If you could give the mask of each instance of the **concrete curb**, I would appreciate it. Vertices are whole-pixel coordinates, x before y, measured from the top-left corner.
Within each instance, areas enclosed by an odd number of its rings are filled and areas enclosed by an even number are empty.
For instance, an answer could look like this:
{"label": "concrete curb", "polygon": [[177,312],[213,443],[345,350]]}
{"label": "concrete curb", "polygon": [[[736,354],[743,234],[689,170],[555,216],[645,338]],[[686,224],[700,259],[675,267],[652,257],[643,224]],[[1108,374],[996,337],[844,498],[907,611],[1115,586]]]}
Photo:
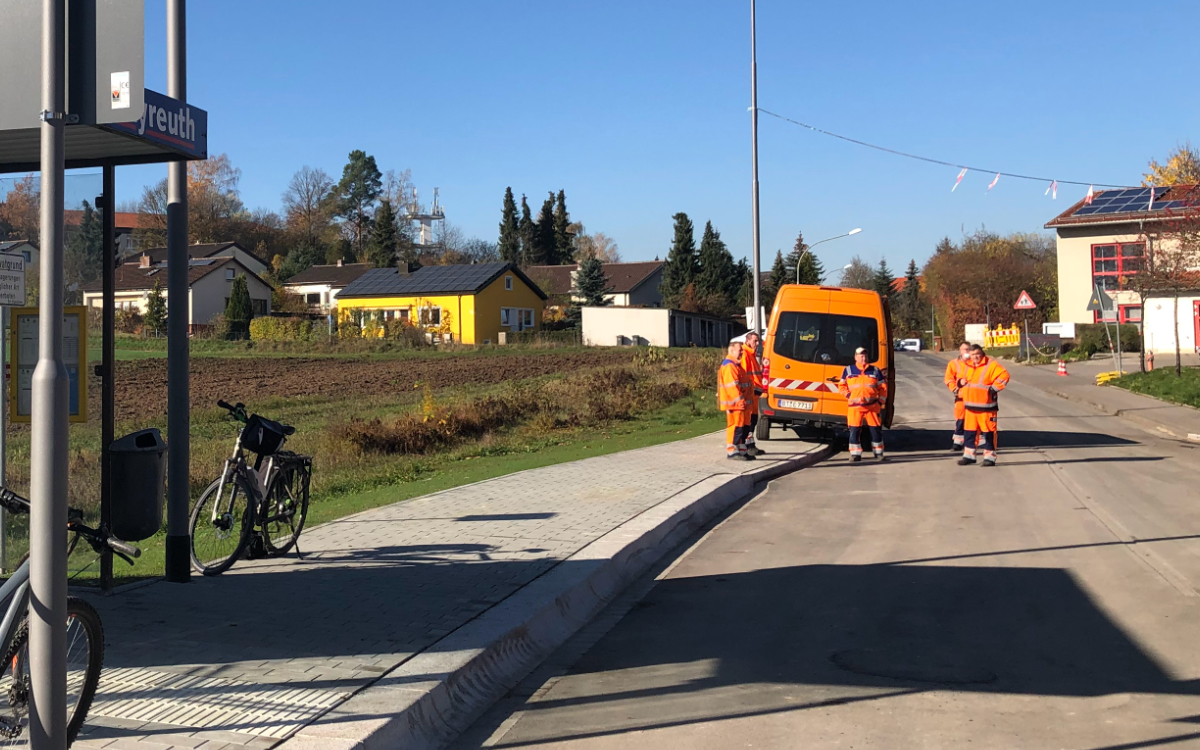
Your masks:
{"label": "concrete curb", "polygon": [[[1133,423],[1142,428],[1154,432],[1163,433],[1177,439],[1200,443],[1200,435],[1192,433],[1181,433],[1168,427],[1159,421],[1142,416],[1134,410],[1124,409],[1114,409],[1095,400],[1072,394],[1047,386],[1041,386],[1024,380],[1023,384],[1033,387],[1046,393],[1066,400],[1092,407],[1103,413],[1120,418]],[[1176,404],[1140,394],[1132,394],[1147,398],[1166,407],[1181,406]]]}
{"label": "concrete curb", "polygon": [[403,747],[407,750],[435,750],[446,745],[667,552],[722,511],[752,493],[756,485],[816,463],[834,452],[831,446],[824,446],[738,475],[716,474],[648,509],[587,546],[491,609],[415,656],[295,734],[279,746],[291,750],[368,750]]}

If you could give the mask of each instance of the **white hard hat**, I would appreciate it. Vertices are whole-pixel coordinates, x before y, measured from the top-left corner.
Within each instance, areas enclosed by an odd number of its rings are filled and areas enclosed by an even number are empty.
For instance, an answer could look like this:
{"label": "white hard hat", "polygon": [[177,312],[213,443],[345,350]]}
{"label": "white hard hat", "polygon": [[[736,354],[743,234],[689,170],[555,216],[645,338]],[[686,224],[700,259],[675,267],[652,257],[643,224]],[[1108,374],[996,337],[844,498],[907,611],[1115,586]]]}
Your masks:
{"label": "white hard hat", "polygon": [[746,340],[748,333],[744,333],[731,339],[729,343],[740,343],[744,344]]}

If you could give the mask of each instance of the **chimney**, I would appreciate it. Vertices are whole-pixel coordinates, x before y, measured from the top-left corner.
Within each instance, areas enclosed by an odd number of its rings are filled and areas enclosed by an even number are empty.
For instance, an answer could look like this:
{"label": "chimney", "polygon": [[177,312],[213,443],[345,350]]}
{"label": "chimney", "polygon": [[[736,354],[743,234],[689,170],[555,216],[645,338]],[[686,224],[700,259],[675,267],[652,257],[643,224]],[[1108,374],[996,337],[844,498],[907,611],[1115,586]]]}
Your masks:
{"label": "chimney", "polygon": [[405,277],[409,276],[412,271],[410,264],[406,261],[402,260],[398,262],[398,271],[400,276]]}
{"label": "chimney", "polygon": [[143,269],[147,269],[151,267],[151,263],[150,258],[148,254],[142,254],[140,258],[139,267]]}
{"label": "chimney", "polygon": [[338,268],[343,266],[343,259],[338,259],[336,264]]}

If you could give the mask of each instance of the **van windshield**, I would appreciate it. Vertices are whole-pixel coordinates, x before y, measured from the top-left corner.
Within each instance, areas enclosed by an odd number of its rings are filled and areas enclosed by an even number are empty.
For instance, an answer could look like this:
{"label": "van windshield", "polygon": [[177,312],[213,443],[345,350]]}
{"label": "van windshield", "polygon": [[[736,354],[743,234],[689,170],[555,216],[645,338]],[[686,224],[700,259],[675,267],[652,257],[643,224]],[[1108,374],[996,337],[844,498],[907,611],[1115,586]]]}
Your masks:
{"label": "van windshield", "polygon": [[774,353],[799,362],[838,366],[853,364],[855,348],[864,347],[869,352],[871,361],[878,360],[879,344],[878,325],[876,319],[872,318],[812,312],[792,312],[781,312],[775,333],[773,349]]}

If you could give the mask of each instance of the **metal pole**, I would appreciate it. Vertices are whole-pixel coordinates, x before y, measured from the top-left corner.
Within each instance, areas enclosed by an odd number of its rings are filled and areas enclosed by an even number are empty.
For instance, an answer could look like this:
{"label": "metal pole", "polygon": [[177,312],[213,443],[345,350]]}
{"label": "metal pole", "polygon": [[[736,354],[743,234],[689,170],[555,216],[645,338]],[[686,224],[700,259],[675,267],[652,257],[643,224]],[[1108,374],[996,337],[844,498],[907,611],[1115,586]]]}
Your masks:
{"label": "metal pole", "polygon": [[30,738],[34,750],[66,750],[66,616],[67,574],[65,537],[67,509],[69,379],[63,357],[64,228],[65,104],[65,40],[66,0],[43,0],[42,57],[42,106],[41,141],[39,358],[32,379],[30,567],[31,595],[29,617],[30,667],[32,683]]}
{"label": "metal pole", "polygon": [[[101,528],[111,529],[112,518],[111,471],[110,447],[115,438],[115,267],[114,233],[115,229],[115,166],[107,165],[102,168],[102,233],[102,355],[101,359],[102,395],[101,497],[100,506]],[[100,586],[103,593],[112,591],[113,575],[113,552],[106,547],[100,554]]]}
{"label": "metal pole", "polygon": [[[7,486],[7,435],[9,390],[10,386],[8,375],[9,370],[7,345],[9,336],[9,307],[0,307],[0,359],[4,367],[3,392],[0,396],[0,485]],[[7,571],[8,548],[7,541],[7,512],[0,506],[0,574]]]}
{"label": "metal pole", "polygon": [[[165,576],[168,581],[182,583],[190,581],[189,542],[187,528],[189,497],[190,426],[189,375],[189,327],[187,166],[186,162],[171,162],[168,166],[167,242],[168,272],[168,430],[170,445],[168,460],[167,525]],[[167,0],[167,62],[168,96],[182,102],[186,102],[186,0]]]}
{"label": "metal pole", "polygon": [[752,99],[752,190],[753,216],[752,221],[753,243],[753,304],[755,323],[753,330],[760,333],[765,327],[761,318],[762,306],[760,284],[760,227],[759,204],[758,147],[757,67],[756,62],[756,33],[755,0],[751,0],[751,49],[752,63],[751,67]]}
{"label": "metal pole", "polygon": [[1116,326],[1117,338],[1116,342],[1117,362],[1117,369],[1120,374],[1123,374],[1123,360],[1121,344],[1121,326],[1119,306],[1115,306],[1116,312]]}

